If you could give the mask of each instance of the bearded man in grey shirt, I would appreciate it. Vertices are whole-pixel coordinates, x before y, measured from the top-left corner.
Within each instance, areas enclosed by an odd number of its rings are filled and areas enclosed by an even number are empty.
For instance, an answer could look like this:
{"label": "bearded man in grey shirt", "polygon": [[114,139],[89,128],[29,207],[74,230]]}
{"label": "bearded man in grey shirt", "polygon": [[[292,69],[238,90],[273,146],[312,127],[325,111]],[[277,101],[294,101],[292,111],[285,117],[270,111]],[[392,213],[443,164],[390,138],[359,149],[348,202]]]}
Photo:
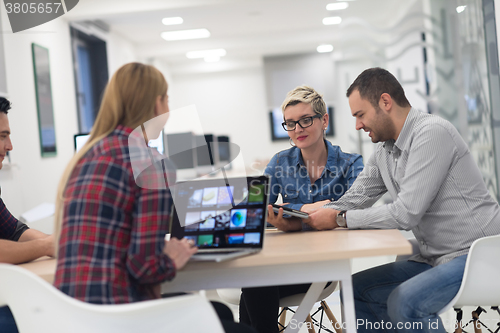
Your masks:
{"label": "bearded man in grey shirt", "polygon": [[[420,254],[413,256],[408,261],[396,262],[366,270],[353,276],[354,293],[358,332],[446,332],[437,313],[454,298],[460,287],[467,255],[471,245],[477,238],[500,234],[500,206],[490,195],[466,144],[454,126],[442,118],[421,112],[411,107],[400,84],[392,74],[382,68],[370,68],[361,73],[348,89],[347,94],[352,114],[356,119],[356,129],[368,132],[373,142],[379,144],[360,175],[343,197],[310,213],[310,218],[305,222],[315,229],[322,230],[344,227],[351,229],[370,228],[412,230],[419,244]],[[370,207],[386,192],[390,192],[393,202],[382,206]]]}

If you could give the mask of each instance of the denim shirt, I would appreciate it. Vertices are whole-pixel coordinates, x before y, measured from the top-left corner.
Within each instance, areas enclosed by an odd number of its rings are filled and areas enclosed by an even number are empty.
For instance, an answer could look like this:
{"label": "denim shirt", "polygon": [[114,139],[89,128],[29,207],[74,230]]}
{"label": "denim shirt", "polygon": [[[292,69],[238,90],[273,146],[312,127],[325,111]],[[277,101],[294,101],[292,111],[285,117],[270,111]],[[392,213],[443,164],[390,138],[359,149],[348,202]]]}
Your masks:
{"label": "denim shirt", "polygon": [[339,146],[334,146],[330,142],[325,140],[328,156],[326,165],[320,177],[312,184],[306,167],[302,158],[299,148],[295,147],[280,152],[274,155],[264,171],[265,174],[270,176],[270,190],[269,203],[275,203],[279,194],[281,194],[284,203],[289,203],[288,207],[299,210],[305,204],[321,201],[326,199],[334,201],[338,200],[350,187],[363,168],[362,156],[358,154],[351,154],[342,152]]}

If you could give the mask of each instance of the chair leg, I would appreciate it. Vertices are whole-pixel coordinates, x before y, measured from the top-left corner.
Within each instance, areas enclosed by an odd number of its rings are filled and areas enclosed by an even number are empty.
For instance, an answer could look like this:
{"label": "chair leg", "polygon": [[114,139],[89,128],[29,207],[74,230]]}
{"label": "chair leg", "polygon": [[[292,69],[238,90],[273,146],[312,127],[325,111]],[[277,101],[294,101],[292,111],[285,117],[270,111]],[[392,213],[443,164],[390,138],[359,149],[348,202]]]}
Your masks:
{"label": "chair leg", "polygon": [[463,313],[461,309],[455,309],[455,310],[457,314],[456,320],[455,329],[454,333],[462,333],[462,323]]}
{"label": "chair leg", "polygon": [[475,333],[482,333],[481,324],[480,326],[479,318],[479,314],[475,311],[473,311],[472,314],[474,330]]}
{"label": "chair leg", "polygon": [[316,333],[314,327],[314,323],[313,325],[312,319],[310,315],[309,313],[306,319],[307,326],[308,330],[309,333]]}
{"label": "chair leg", "polygon": [[323,301],[325,300],[321,301],[321,305],[323,308],[332,325],[334,329],[337,333],[342,333],[342,325],[339,324],[336,318],[331,310],[325,301]]}
{"label": "chair leg", "polygon": [[282,308],[279,318],[279,320],[280,328],[279,326],[280,332],[285,326],[286,318],[286,314],[287,310],[285,306],[284,308]]}

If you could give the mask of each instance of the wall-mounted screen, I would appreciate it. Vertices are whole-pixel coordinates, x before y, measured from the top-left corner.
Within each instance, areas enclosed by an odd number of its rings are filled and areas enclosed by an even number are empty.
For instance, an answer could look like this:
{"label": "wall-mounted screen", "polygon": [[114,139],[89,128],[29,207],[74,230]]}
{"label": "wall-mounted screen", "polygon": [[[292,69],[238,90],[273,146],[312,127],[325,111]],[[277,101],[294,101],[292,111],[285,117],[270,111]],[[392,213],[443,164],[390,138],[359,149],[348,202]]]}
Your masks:
{"label": "wall-mounted screen", "polygon": [[40,138],[41,155],[44,157],[49,156],[55,156],[57,152],[54,120],[53,105],[51,87],[51,81],[49,59],[49,50],[41,46],[32,43],[33,68],[34,68],[35,87],[38,115],[39,134]]}
{"label": "wall-mounted screen", "polygon": [[[281,108],[277,107],[270,111],[269,116],[270,114],[271,136],[273,141],[282,140],[288,140],[289,138],[287,132],[283,129],[282,125],[283,121],[283,114]],[[333,107],[327,106],[327,111],[329,115],[329,123],[326,132],[326,136],[334,136],[333,110]]]}

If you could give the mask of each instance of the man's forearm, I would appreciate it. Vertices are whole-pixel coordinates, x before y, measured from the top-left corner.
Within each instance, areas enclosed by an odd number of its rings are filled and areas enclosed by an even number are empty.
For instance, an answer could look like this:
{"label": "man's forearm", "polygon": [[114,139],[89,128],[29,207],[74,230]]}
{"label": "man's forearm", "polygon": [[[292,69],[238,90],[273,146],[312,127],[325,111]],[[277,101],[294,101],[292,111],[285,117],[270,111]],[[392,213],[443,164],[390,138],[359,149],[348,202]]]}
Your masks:
{"label": "man's forearm", "polygon": [[19,242],[12,241],[6,240],[0,240],[0,262],[5,263],[17,264],[27,262],[38,258],[47,255],[51,255],[53,246],[47,237],[42,239],[37,239],[29,241]]}
{"label": "man's forearm", "polygon": [[21,235],[18,241],[19,242],[24,242],[33,240],[38,239],[46,238],[48,235],[37,230],[33,229],[28,229]]}

